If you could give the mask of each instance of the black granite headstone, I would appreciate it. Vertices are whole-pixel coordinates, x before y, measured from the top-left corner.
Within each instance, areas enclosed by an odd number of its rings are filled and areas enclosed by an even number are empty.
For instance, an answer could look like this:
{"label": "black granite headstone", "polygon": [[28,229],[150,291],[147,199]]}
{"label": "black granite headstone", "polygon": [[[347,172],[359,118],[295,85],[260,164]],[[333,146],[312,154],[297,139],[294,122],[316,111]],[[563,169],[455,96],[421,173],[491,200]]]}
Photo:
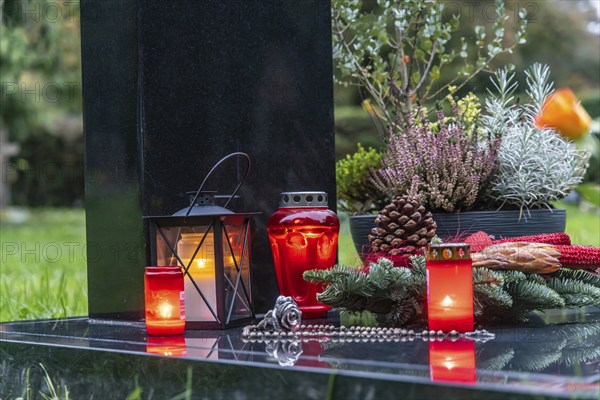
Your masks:
{"label": "black granite headstone", "polygon": [[[196,189],[212,165],[223,156],[234,151],[246,151],[253,160],[251,175],[241,193],[246,210],[263,212],[255,221],[252,259],[255,305],[259,313],[273,304],[278,292],[266,230],[266,220],[277,209],[279,192],[298,190],[324,190],[330,194],[330,206],[335,207],[332,63],[331,56],[330,1],[321,0],[232,1],[192,0],[166,1],[154,0],[81,0],[84,107],[86,146],[86,199],[88,256],[89,313],[95,317],[139,318],[143,309],[143,269],[146,264],[142,215],[171,214],[187,205],[186,191]],[[207,187],[229,194],[243,171],[243,164],[232,163],[211,179]]]}

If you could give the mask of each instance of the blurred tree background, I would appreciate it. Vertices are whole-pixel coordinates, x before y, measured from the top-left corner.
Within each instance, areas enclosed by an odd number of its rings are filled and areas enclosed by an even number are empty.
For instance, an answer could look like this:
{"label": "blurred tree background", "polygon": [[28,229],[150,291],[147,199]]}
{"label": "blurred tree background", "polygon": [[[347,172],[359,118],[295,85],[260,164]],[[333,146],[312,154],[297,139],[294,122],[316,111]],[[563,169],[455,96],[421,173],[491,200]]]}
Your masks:
{"label": "blurred tree background", "polygon": [[12,203],[17,205],[40,206],[71,206],[81,204],[84,194],[83,165],[83,139],[79,18],[79,2],[70,0],[0,0],[0,127],[9,140],[20,144],[20,153],[2,165],[2,180],[12,185]]}
{"label": "blurred tree background", "polygon": [[[77,0],[0,0],[0,68],[1,88],[0,127],[12,142],[20,143],[21,151],[3,166],[2,179],[11,183],[13,204],[32,206],[71,206],[81,204],[84,196],[83,157],[83,134],[81,110],[81,73],[79,19],[79,4]],[[511,63],[520,71],[536,62],[548,63],[557,87],[569,86],[577,93],[587,111],[596,119],[600,117],[600,26],[597,0],[542,0],[522,2],[507,0],[506,5],[512,16],[508,22],[508,29],[517,29],[518,7],[526,7],[529,15],[528,42],[510,55],[495,60],[495,67]],[[368,114],[360,107],[361,97],[356,87],[335,87],[337,158],[356,150],[358,141],[367,146],[381,147],[381,140]],[[454,35],[472,37],[474,25],[483,25],[490,29],[494,18],[493,0],[443,0],[448,17],[455,13],[462,15],[460,32]],[[488,85],[488,74],[483,74],[466,88],[482,95]],[[594,161],[588,178],[600,182],[600,164]],[[440,80],[440,85],[450,80],[455,72],[449,67]],[[364,6],[376,13],[376,0],[368,0]]]}

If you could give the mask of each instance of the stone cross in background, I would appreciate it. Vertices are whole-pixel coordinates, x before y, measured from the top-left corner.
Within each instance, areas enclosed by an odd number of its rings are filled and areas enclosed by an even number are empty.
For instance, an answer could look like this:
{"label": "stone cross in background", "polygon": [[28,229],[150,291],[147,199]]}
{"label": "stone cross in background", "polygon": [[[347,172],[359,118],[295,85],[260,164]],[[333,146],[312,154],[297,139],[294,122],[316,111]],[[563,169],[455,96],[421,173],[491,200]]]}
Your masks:
{"label": "stone cross in background", "polygon": [[0,129],[0,169],[1,173],[0,182],[0,209],[5,208],[10,202],[10,192],[9,171],[10,167],[9,162],[9,158],[18,154],[20,150],[20,146],[15,143],[9,143],[7,137],[7,133],[4,129]]}

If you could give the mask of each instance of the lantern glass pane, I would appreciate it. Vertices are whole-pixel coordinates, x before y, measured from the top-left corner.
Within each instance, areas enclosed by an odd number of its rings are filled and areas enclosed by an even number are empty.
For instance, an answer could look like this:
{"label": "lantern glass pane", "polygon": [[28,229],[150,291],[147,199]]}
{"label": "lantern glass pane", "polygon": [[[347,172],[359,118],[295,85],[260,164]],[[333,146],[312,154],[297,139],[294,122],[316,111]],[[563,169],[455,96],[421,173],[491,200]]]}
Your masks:
{"label": "lantern glass pane", "polygon": [[225,256],[224,264],[225,284],[225,310],[229,321],[252,316],[251,307],[251,301],[249,267],[250,254],[249,253],[249,238],[246,238],[247,228],[247,222],[239,218],[230,218],[225,223],[225,229],[223,233],[223,252]]}
{"label": "lantern glass pane", "polygon": [[[178,234],[179,228],[160,228],[160,231],[157,227],[155,238],[154,238],[156,249],[156,266],[174,266],[179,265],[172,249],[174,249],[178,239]],[[165,235],[166,241],[161,234]]]}

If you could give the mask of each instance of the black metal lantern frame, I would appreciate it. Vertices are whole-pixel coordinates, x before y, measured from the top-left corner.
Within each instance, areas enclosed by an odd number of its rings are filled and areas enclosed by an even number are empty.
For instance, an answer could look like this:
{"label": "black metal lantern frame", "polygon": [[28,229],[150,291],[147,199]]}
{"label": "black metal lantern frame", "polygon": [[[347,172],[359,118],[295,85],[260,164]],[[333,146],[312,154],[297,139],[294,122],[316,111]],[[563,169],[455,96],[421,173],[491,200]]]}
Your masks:
{"label": "black metal lantern frame", "polygon": [[[158,216],[144,217],[148,225],[150,258],[152,265],[181,265],[185,276],[186,329],[223,329],[249,323],[255,318],[252,299],[250,261],[251,217],[259,213],[235,213],[223,207],[219,207],[214,204],[214,194],[210,192],[201,192],[205,182],[218,165],[230,157],[242,155],[248,159],[247,178],[250,165],[248,156],[243,153],[233,153],[219,161],[209,173],[194,196],[191,205],[172,216]],[[203,269],[196,266],[211,265],[209,273],[204,275],[197,275]],[[186,233],[195,238],[181,247]],[[245,176],[229,199],[233,198],[245,180]],[[214,267],[214,278],[209,274]],[[202,310],[199,314],[195,311]]]}

